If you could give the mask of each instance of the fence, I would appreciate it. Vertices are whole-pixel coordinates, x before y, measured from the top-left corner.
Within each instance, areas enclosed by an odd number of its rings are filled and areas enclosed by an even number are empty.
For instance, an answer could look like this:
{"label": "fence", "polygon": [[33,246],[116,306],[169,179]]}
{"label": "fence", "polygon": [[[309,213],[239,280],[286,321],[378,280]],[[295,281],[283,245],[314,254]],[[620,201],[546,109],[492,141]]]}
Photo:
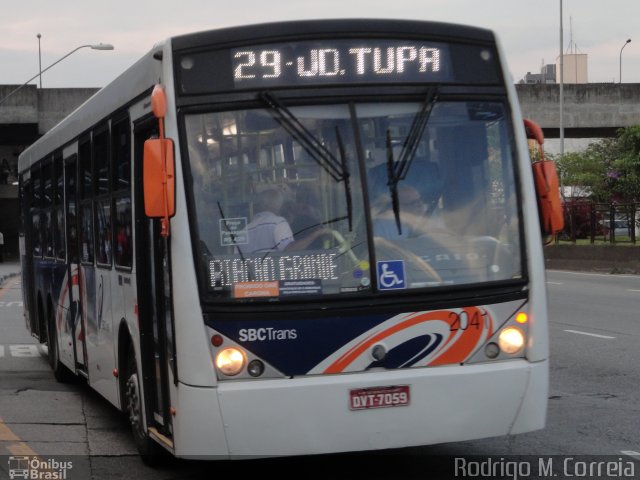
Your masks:
{"label": "fence", "polygon": [[640,234],[640,203],[632,203],[624,204],[612,203],[608,204],[579,201],[564,202],[565,229],[556,236],[556,243],[560,241],[570,241],[574,243],[579,239],[588,239],[591,243],[602,242],[635,244]]}

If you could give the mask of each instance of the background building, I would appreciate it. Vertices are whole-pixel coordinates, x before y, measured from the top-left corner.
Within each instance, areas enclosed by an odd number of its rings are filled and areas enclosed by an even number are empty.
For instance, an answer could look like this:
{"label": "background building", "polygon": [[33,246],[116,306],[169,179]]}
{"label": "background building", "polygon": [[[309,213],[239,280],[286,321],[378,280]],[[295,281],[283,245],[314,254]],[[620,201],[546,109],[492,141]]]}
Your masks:
{"label": "background building", "polygon": [[556,83],[556,65],[552,64],[543,64],[540,70],[540,73],[533,73],[529,72],[517,83],[524,84],[551,84]]}
{"label": "background building", "polygon": [[[568,84],[584,84],[588,83],[588,75],[587,54],[572,53],[563,55],[563,83]],[[559,62],[560,58],[558,57],[556,61],[556,82],[560,84],[560,71]]]}
{"label": "background building", "polygon": [[[588,55],[580,53],[563,54],[563,71],[564,75],[563,80],[563,84],[584,84],[588,83]],[[551,84],[560,83],[560,75],[559,56],[554,64],[544,64],[541,66],[540,73],[533,73],[529,72],[517,83],[522,84]]]}

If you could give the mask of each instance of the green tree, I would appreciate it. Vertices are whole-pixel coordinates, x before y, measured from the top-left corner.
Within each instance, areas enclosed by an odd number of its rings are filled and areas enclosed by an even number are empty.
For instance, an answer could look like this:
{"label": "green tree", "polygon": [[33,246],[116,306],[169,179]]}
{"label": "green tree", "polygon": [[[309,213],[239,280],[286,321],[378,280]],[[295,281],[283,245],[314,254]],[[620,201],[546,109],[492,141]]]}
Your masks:
{"label": "green tree", "polygon": [[588,148],[582,152],[574,153],[568,153],[556,160],[561,180],[563,186],[577,186],[591,191],[593,200],[597,202],[635,202],[640,201],[640,125],[621,129],[617,133],[615,138],[604,139],[590,144]]}
{"label": "green tree", "polygon": [[613,168],[610,174],[612,181],[612,192],[614,199],[623,202],[635,202],[640,201],[640,126],[633,126],[619,130],[617,138],[618,148],[618,155],[616,159],[613,163]]}

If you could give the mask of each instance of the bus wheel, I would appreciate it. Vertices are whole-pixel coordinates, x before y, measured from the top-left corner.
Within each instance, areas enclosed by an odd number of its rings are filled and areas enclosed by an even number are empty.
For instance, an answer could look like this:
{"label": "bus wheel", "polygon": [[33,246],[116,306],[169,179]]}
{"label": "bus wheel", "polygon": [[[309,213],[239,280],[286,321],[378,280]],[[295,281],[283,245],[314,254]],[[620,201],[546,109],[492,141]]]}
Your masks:
{"label": "bus wheel", "polygon": [[64,365],[60,362],[59,353],[57,332],[53,318],[51,318],[48,323],[47,335],[48,353],[48,361],[52,368],[54,376],[59,383],[69,383],[75,380],[74,374]]}
{"label": "bus wheel", "polygon": [[134,350],[130,347],[127,362],[126,380],[125,391],[125,407],[135,444],[144,463],[149,466],[156,466],[161,464],[166,456],[166,451],[150,438],[144,424],[143,406],[142,397],[140,386],[140,377],[137,370],[137,365]]}

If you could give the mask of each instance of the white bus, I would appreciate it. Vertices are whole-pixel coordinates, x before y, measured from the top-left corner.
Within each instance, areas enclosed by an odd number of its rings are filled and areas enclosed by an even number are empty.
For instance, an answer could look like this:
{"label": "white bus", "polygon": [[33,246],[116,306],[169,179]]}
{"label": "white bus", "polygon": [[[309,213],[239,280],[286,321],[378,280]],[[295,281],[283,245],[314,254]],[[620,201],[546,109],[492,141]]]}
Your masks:
{"label": "white bus", "polygon": [[128,416],[139,451],[150,462],[160,450],[191,458],[241,458],[382,449],[449,442],[532,431],[544,427],[548,385],[548,324],[538,203],[546,229],[550,212],[535,191],[526,135],[513,86],[494,34],[488,30],[429,22],[356,19],[290,22],[229,28],[175,37],[160,44],[20,155],[19,166],[24,232],[21,252],[26,326],[46,345],[56,378],[80,377]]}

